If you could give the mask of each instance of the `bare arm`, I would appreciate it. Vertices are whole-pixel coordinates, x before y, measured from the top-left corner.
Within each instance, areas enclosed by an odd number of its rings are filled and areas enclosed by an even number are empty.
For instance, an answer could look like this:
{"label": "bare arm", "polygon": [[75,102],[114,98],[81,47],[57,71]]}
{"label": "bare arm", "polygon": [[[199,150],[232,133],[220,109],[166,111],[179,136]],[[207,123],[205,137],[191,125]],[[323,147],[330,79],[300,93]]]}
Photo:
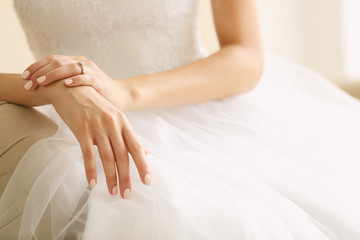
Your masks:
{"label": "bare arm", "polygon": [[263,48],[261,39],[255,0],[213,0],[212,3],[215,25],[221,48],[218,52],[208,57],[169,71],[135,77],[118,81],[125,84],[130,90],[132,98],[127,107],[128,110],[136,109],[157,108],[188,104],[218,99],[249,91],[255,87],[261,76],[263,67]]}
{"label": "bare arm", "polygon": [[0,101],[4,101],[29,107],[51,104],[49,96],[53,93],[48,89],[54,89],[56,85],[50,85],[46,87],[37,89],[34,91],[26,91],[23,86],[24,84],[24,80],[22,80],[19,74],[6,74],[0,73]]}

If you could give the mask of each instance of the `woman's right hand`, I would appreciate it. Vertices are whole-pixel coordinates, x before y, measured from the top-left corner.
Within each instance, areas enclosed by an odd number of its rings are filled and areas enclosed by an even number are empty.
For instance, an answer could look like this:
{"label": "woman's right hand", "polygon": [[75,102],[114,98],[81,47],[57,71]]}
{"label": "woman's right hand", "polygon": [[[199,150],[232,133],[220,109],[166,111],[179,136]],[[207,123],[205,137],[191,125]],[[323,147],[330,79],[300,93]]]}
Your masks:
{"label": "woman's right hand", "polygon": [[102,162],[106,178],[109,193],[115,196],[118,192],[117,179],[117,174],[120,184],[120,193],[123,198],[129,198],[131,190],[129,159],[128,153],[130,153],[134,161],[141,179],[144,184],[150,184],[151,177],[144,150],[135,135],[129,122],[124,114],[120,110],[107,100],[100,95],[95,89],[85,86],[74,88],[65,88],[62,82],[51,97],[51,102],[58,113],[72,131],[79,142],[83,153],[85,169],[88,182],[92,187],[97,183],[97,178],[95,160],[95,154],[93,145],[97,145]]}

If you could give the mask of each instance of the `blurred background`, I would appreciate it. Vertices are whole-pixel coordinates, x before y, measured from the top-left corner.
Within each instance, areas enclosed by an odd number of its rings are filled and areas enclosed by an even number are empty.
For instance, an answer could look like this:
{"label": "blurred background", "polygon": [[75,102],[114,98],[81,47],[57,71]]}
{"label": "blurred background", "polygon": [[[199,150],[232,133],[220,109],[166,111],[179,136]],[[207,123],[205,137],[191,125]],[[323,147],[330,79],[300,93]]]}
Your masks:
{"label": "blurred background", "polygon": [[[258,0],[259,11],[265,45],[267,50],[313,69],[326,77],[352,94],[360,97],[360,13],[360,0]],[[21,72],[34,60],[27,44],[26,39],[15,13],[12,0],[0,1],[0,30],[1,34],[0,43],[0,72]],[[218,51],[218,45],[212,19],[210,0],[200,0],[199,12],[203,41],[210,52]]]}

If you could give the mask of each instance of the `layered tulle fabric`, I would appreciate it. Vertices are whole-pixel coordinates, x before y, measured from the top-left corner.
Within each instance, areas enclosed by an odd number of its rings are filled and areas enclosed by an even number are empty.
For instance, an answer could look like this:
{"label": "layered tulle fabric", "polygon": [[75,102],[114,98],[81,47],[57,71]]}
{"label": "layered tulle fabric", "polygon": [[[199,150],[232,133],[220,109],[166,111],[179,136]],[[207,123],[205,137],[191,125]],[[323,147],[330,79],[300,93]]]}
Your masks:
{"label": "layered tulle fabric", "polygon": [[131,169],[133,185],[131,198],[126,200],[108,194],[100,160],[97,156],[98,183],[93,189],[89,188],[86,181],[80,148],[72,134],[52,109],[41,109],[59,124],[59,131],[52,137],[38,142],[27,152],[14,174],[0,202],[0,234],[10,234],[15,228],[19,233],[19,239],[106,239],[183,239],[307,240],[360,240],[360,197],[359,184],[360,104],[355,100],[317,74],[287,61],[272,56],[268,57],[265,73],[258,87],[251,93],[199,104],[165,109],[128,112],[127,116],[142,144],[150,152],[148,159],[154,180],[150,186],[142,185],[133,163]]}

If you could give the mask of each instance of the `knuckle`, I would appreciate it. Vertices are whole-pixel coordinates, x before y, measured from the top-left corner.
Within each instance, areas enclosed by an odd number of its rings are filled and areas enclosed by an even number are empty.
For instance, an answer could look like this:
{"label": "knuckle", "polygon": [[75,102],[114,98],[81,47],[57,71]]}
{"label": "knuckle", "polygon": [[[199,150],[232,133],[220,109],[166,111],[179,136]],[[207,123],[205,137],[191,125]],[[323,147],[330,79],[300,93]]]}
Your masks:
{"label": "knuckle", "polygon": [[[90,81],[90,85],[96,86],[98,88],[101,86],[101,90],[103,88],[101,82],[100,80],[99,82],[99,78],[93,75],[92,75],[88,77],[89,83]],[[95,89],[98,90],[99,90],[99,89]],[[96,82],[96,85],[95,84]]]}
{"label": "knuckle", "polygon": [[105,95],[103,94],[105,89],[104,83],[96,76],[92,75],[86,75],[83,77],[86,77],[87,83],[86,85],[90,85],[91,86],[98,92],[102,95]]}
{"label": "knuckle", "polygon": [[52,79],[56,80],[57,78],[58,80],[59,74],[55,72],[51,72],[45,75],[48,82],[49,80],[50,82],[54,80]]}
{"label": "knuckle", "polygon": [[50,61],[54,60],[58,58],[58,56],[54,54],[50,54],[52,55],[48,55],[48,56],[44,58]]}
{"label": "knuckle", "polygon": [[74,62],[69,65],[69,66],[72,72],[79,72],[80,68],[78,64],[75,62]]}
{"label": "knuckle", "polygon": [[36,68],[35,64],[33,64],[29,66],[26,70],[27,70],[31,73],[29,74],[33,74]]}
{"label": "knuckle", "polygon": [[103,122],[104,120],[106,124],[112,126],[110,127],[115,127],[117,124],[117,120],[115,116],[113,116],[115,115],[109,112],[104,112],[102,116],[103,120]]}
{"label": "knuckle", "polygon": [[98,84],[97,87],[97,91],[102,95],[103,95],[105,88],[102,84]]}
{"label": "knuckle", "polygon": [[125,151],[119,151],[117,155],[118,155],[118,161],[127,161],[129,160],[129,156],[127,152]]}
{"label": "knuckle", "polygon": [[122,111],[118,110],[116,110],[116,115],[118,119],[121,119],[119,120],[127,125],[128,123],[127,124],[127,119],[125,115]]}
{"label": "knuckle", "polygon": [[55,67],[59,67],[63,66],[63,61],[59,59],[54,59],[53,58],[52,63]]}
{"label": "knuckle", "polygon": [[113,153],[110,151],[106,151],[102,153],[102,160],[105,162],[114,162],[114,160]]}
{"label": "knuckle", "polygon": [[132,143],[132,147],[134,151],[141,152],[143,151],[143,148],[141,144],[139,143],[141,142],[135,141]]}
{"label": "knuckle", "polygon": [[87,148],[83,150],[84,160],[87,161],[92,160],[94,156],[94,152],[93,149],[89,148]]}

